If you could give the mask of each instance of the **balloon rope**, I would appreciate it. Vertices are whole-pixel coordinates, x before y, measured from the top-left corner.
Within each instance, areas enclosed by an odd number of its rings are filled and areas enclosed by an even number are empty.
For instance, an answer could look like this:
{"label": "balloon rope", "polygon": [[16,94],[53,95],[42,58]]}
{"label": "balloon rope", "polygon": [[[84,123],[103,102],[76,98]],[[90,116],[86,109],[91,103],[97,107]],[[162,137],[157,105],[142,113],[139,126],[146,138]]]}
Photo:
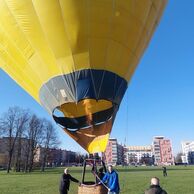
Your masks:
{"label": "balloon rope", "polygon": [[105,188],[109,190],[109,188],[105,185],[104,181],[103,183],[102,181],[99,177],[94,171],[93,173],[94,175],[100,182]]}

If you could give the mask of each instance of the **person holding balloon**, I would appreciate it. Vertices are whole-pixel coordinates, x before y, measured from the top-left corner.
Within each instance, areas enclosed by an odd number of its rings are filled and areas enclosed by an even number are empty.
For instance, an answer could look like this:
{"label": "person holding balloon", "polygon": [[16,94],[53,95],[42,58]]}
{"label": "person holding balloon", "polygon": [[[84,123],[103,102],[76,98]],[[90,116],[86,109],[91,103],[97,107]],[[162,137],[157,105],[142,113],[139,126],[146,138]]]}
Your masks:
{"label": "person holding balloon", "polygon": [[117,172],[113,169],[112,165],[109,165],[108,168],[108,173],[107,171],[103,178],[101,182],[103,183],[107,183],[106,184],[108,188],[108,194],[119,194],[120,191],[119,180]]}
{"label": "person holding balloon", "polygon": [[70,185],[70,181],[77,182],[75,183],[80,183],[80,182],[69,174],[69,171],[67,167],[65,170],[64,168],[64,174],[61,176],[59,190],[60,194],[68,194],[69,189]]}

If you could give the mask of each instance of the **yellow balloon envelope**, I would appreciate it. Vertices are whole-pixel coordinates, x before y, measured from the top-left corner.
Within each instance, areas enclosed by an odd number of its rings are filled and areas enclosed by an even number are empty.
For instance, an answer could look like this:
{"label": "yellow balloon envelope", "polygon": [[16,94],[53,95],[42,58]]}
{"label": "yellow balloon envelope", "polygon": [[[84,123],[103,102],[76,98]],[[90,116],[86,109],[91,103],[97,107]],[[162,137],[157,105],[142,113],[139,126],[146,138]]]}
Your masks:
{"label": "yellow balloon envelope", "polygon": [[126,90],[131,77],[142,55],[146,48],[163,12],[167,0],[46,0],[0,0],[0,66],[6,72],[23,88],[50,113],[58,124],[76,141],[85,149],[90,153],[100,152],[104,151],[110,134],[117,111]]}

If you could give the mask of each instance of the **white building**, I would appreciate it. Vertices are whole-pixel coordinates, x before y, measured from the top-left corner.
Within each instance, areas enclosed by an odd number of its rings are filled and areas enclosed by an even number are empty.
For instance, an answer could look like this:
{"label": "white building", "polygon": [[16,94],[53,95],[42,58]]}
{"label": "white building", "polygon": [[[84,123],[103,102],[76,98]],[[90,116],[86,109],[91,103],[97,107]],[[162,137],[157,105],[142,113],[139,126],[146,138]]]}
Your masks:
{"label": "white building", "polygon": [[161,153],[160,148],[160,140],[164,139],[164,136],[155,136],[153,139],[153,151],[155,160],[155,164],[159,164],[161,161],[161,156],[160,151]]}
{"label": "white building", "polygon": [[125,160],[127,164],[137,163],[141,163],[142,158],[146,158],[147,159],[152,160],[153,153],[152,152],[152,146],[148,145],[150,146],[129,146],[125,147]]}
{"label": "white building", "polygon": [[185,163],[189,163],[187,164],[193,163],[189,161],[191,160],[190,156],[191,157],[190,153],[194,152],[194,141],[184,141],[182,142],[181,143],[183,155],[181,158],[182,158],[182,162]]}

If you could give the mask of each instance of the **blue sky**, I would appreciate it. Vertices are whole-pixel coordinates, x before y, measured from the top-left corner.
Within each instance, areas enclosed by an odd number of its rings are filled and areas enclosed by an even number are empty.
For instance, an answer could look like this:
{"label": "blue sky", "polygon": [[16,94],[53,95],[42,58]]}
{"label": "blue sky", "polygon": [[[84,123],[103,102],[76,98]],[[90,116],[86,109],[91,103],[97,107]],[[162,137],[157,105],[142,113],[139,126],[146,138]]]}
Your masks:
{"label": "blue sky", "polygon": [[[185,1],[181,0],[169,0],[169,1],[161,21],[144,55],[141,60],[131,81],[129,87],[120,107],[112,132],[111,137],[116,137],[121,142],[130,145],[146,145],[151,144],[153,136],[162,135],[172,140],[174,152],[176,153],[181,149],[180,144],[182,140],[194,140],[194,27],[193,23],[194,15],[194,0],[189,0]],[[52,120],[48,113],[0,69],[0,114],[7,111],[8,107],[16,105],[25,108],[29,108],[34,112],[41,117],[45,117]],[[76,151],[84,151],[58,127],[59,136],[62,148],[69,149]]]}

